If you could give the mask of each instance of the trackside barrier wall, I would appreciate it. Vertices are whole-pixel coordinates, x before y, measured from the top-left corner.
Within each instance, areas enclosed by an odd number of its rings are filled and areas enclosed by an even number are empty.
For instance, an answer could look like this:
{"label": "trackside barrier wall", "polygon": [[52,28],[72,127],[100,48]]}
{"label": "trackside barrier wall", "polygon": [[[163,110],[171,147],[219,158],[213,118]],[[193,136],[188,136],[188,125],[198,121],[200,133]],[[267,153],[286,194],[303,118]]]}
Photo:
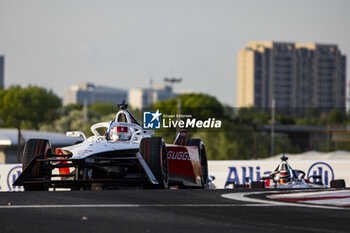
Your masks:
{"label": "trackside barrier wall", "polygon": [[[257,181],[261,177],[274,171],[280,162],[280,160],[236,160],[230,161],[224,160],[226,161],[208,161],[209,174],[215,176],[215,181],[214,181],[216,188],[232,188],[232,185],[228,185],[229,182],[234,182],[237,184],[245,184],[246,180],[245,177],[250,177],[253,181]],[[295,160],[297,161],[288,160],[288,161],[292,168],[304,171],[306,174],[305,179],[312,175],[321,175],[322,177],[323,184],[329,186],[332,179],[344,179],[347,187],[350,186],[350,174],[349,170],[350,166],[350,160]]]}
{"label": "trackside barrier wall", "polygon": [[[215,181],[214,181],[216,188],[232,188],[232,186],[227,183],[234,182],[237,184],[246,184],[245,177],[250,177],[253,181],[257,181],[263,176],[271,172],[276,168],[280,161],[278,160],[236,160],[228,161],[208,161],[209,170],[209,174],[215,176]],[[322,180],[325,185],[329,186],[331,179],[344,179],[348,188],[350,185],[350,174],[349,170],[350,166],[350,160],[326,160],[322,161],[316,160],[297,160],[295,161],[288,161],[293,169],[303,170],[306,174],[306,178],[312,175],[321,175],[323,180]],[[13,183],[22,171],[22,164],[0,164],[0,191],[23,191],[23,187],[12,186]]]}
{"label": "trackside barrier wall", "polygon": [[22,164],[0,164],[0,191],[23,191],[23,187],[21,186],[12,186],[13,183],[20,174],[21,174],[22,170]]}

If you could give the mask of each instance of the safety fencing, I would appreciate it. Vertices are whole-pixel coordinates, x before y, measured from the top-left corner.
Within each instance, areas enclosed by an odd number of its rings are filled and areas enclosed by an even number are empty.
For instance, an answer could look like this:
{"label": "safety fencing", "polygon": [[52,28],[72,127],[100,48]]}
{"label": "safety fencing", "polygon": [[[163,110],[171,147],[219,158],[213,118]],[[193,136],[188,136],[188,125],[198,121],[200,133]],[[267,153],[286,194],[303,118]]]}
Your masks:
{"label": "safety fencing", "polygon": [[[236,160],[228,161],[208,161],[209,174],[216,177],[214,181],[216,188],[228,188],[230,183],[235,182],[235,184],[246,184],[246,176],[255,181],[259,180],[263,176],[272,172],[276,168],[280,161],[266,160]],[[322,161],[314,160],[298,160],[289,162],[293,169],[303,170],[306,174],[306,178],[312,175],[318,175],[322,176],[323,184],[329,186],[331,179],[344,179],[348,187],[350,184],[350,160],[326,160]],[[0,164],[0,191],[23,191],[23,187],[12,186],[13,183],[22,171],[22,164]]]}

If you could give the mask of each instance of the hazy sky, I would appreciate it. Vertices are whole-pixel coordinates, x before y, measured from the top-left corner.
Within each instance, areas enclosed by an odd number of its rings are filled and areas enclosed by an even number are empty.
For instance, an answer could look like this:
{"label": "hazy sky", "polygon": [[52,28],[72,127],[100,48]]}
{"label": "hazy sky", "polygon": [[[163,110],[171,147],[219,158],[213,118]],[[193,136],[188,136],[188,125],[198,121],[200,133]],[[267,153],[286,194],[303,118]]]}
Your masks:
{"label": "hazy sky", "polygon": [[249,41],[256,40],[272,40],[279,41],[333,43],[338,44],[342,52],[347,55],[347,78],[350,70],[350,0],[330,0],[326,1],[316,0],[246,0],[242,1],[228,0],[183,0],[168,1],[164,0],[91,0],[0,0],[0,54],[5,55],[5,86],[19,84],[23,86],[33,84],[49,88],[62,97],[65,87],[87,81],[102,85],[124,88],[148,86],[148,79],[153,78],[155,84],[163,84],[163,77],[183,77],[183,83],[176,85],[176,89],[185,89],[208,93],[216,96],[221,101],[234,106],[236,102],[237,51]]}

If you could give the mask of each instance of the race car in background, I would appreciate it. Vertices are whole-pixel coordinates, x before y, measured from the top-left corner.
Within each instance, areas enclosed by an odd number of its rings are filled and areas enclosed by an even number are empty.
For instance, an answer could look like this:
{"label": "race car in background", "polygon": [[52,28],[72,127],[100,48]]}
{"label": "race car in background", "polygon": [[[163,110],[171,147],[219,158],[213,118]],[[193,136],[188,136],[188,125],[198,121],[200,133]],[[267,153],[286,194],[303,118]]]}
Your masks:
{"label": "race car in background", "polygon": [[208,176],[208,169],[206,152],[204,143],[199,139],[189,139],[185,131],[180,131],[173,144],[166,144],[161,137],[152,137],[155,131],[144,130],[135,118],[127,109],[127,103],[119,104],[120,110],[113,121],[97,123],[90,128],[94,136],[87,138],[83,132],[77,131],[67,132],[67,136],[84,138],[84,142],[66,147],[53,149],[49,141],[45,139],[31,139],[26,142],[23,155],[23,171],[13,185],[23,185],[26,191],[35,190],[46,190],[60,188],[68,188],[75,190],[107,189],[138,188],[158,188],[165,189],[171,186],[182,187],[205,188],[211,187],[212,178]]}
{"label": "race car in background", "polygon": [[[289,159],[284,154],[281,158],[281,161],[274,171],[270,174],[261,178],[262,181],[254,182],[249,182],[249,188],[286,188],[290,189],[297,188],[328,188],[322,182],[322,177],[314,175],[307,178],[305,178],[305,172],[300,170],[294,169],[291,167],[287,161]],[[336,180],[332,180],[330,183],[331,188],[345,188],[345,181],[342,179],[338,179]]]}

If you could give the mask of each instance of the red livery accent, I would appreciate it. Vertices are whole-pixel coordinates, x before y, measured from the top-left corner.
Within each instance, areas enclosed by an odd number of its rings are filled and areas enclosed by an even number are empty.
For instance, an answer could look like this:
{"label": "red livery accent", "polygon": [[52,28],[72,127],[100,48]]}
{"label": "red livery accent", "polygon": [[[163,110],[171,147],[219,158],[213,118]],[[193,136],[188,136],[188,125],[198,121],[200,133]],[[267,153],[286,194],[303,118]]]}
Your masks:
{"label": "red livery accent", "polygon": [[121,132],[128,133],[128,127],[118,126],[119,127],[115,127],[117,128],[117,132]]}
{"label": "red livery accent", "polygon": [[200,177],[201,176],[201,172],[198,151],[198,147],[188,146],[167,145],[167,152],[169,171],[170,176],[173,175],[181,175],[189,177],[196,179]]}
{"label": "red livery accent", "polygon": [[[65,175],[70,173],[70,172],[69,168],[58,168],[59,170],[60,175]],[[56,149],[56,154],[60,155],[64,155],[63,151],[60,149]],[[67,164],[67,161],[62,161],[64,162],[59,162],[57,163],[63,164]],[[64,157],[61,157],[61,159],[64,159]]]}

